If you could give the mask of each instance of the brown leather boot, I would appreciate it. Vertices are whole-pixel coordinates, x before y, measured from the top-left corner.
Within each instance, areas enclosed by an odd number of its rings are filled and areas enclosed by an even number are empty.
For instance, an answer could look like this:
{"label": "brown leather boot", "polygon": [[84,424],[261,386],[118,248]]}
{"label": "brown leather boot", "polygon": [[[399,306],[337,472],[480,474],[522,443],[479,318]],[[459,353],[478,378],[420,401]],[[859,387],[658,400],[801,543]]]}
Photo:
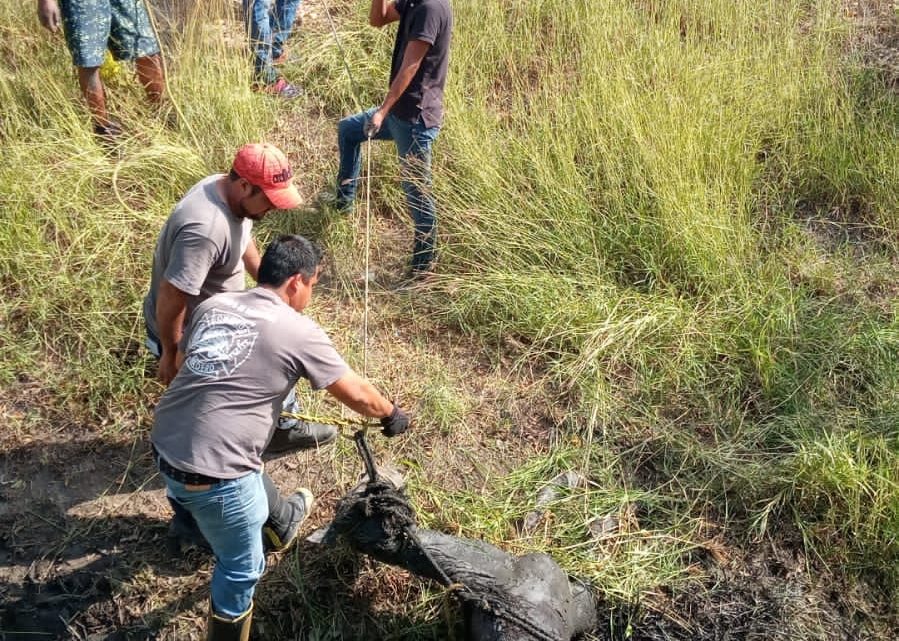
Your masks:
{"label": "brown leather boot", "polygon": [[219,616],[214,611],[210,600],[207,641],[248,641],[249,638],[253,607],[251,602],[250,608],[244,613],[237,618],[231,619]]}

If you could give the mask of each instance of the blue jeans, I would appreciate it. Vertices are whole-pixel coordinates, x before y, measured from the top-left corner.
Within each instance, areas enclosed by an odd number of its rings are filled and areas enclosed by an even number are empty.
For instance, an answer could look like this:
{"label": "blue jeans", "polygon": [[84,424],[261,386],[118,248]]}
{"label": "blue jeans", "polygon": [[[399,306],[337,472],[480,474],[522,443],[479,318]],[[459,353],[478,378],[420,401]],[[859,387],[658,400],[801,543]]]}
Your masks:
{"label": "blue jeans", "polygon": [[[296,396],[296,388],[292,387],[282,403],[282,411],[297,414],[302,413],[303,409]],[[296,426],[299,422],[297,418],[285,417],[281,416],[278,420],[277,425],[278,429],[289,429]]]}
{"label": "blue jeans", "polygon": [[282,55],[284,44],[290,35],[301,0],[242,0],[246,29],[249,36],[251,49],[254,55],[254,68],[256,79],[269,85],[277,80],[277,73],[272,65],[272,60]]}
{"label": "blue jeans", "polygon": [[[373,140],[394,140],[401,162],[402,184],[411,217],[415,226],[413,252],[411,267],[413,271],[427,271],[433,262],[436,242],[436,205],[431,188],[431,148],[439,132],[440,127],[427,127],[420,118],[414,123],[389,114]],[[376,107],[342,119],[338,125],[339,167],[337,181],[337,205],[342,209],[349,209],[354,202],[361,168],[361,144],[367,139],[364,133],[365,124],[375,112]]]}
{"label": "blue jeans", "polygon": [[192,491],[163,474],[169,495],[192,515],[213,551],[216,560],[211,583],[211,595],[213,610],[222,617],[235,618],[245,613],[251,606],[255,587],[265,568],[265,560],[261,530],[269,514],[268,502],[261,472],[253,472],[237,479],[219,481],[206,490]]}

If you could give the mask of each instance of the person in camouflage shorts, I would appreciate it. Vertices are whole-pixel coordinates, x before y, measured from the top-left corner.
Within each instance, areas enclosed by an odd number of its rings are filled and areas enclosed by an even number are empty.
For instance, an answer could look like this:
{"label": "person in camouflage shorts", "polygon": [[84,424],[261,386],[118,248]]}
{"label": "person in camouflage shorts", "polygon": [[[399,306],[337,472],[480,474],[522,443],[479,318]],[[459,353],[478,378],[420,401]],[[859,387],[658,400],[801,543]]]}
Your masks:
{"label": "person in camouflage shorts", "polygon": [[78,71],[79,83],[93,120],[94,133],[104,140],[110,140],[120,133],[120,126],[112,120],[107,113],[104,87],[99,73],[107,48],[116,60],[134,61],[139,82],[144,88],[151,103],[161,106],[165,96],[165,79],[159,44],[153,29],[144,0],[38,0],[38,14],[42,25],[53,33],[57,33],[61,25],[65,33],[67,45]]}

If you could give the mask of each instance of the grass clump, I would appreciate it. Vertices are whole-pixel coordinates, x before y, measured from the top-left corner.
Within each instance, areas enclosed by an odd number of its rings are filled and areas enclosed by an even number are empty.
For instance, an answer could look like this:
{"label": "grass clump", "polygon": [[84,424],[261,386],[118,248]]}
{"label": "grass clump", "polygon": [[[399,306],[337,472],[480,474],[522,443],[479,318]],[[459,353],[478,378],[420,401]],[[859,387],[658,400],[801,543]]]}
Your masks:
{"label": "grass clump", "polygon": [[894,424],[890,426],[850,425],[809,434],[798,443],[797,451],[788,461],[784,473],[793,479],[787,501],[798,521],[811,523],[809,530],[811,544],[830,560],[894,585],[897,579],[894,563],[888,562],[899,557],[899,506],[895,499],[899,481],[899,437]]}

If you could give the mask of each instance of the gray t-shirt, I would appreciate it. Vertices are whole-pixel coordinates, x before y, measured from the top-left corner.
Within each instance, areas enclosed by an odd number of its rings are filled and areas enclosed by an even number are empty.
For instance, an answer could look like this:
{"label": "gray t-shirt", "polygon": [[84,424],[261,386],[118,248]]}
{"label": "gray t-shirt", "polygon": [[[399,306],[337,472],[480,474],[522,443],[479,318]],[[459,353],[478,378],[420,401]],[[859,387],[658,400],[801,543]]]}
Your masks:
{"label": "gray t-shirt", "polygon": [[154,255],[150,289],[144,300],[143,310],[148,333],[155,338],[160,337],[156,321],[156,305],[159,288],[163,278],[188,295],[187,319],[199,303],[217,293],[243,290],[245,286],[243,255],[251,239],[252,220],[238,218],[231,213],[226,201],[221,182],[224,175],[218,174],[203,179],[191,188],[174,209],[160,232]]}
{"label": "gray t-shirt", "polygon": [[179,347],[185,354],[184,364],[156,407],[151,440],[162,457],[177,469],[223,479],[236,478],[262,468],[261,454],[270,439],[281,410],[283,399],[300,378],[308,379],[313,390],[328,387],[350,370],[322,328],[308,317],[295,311],[272,291],[261,286],[247,291],[221,294],[199,304],[191,318]]}

